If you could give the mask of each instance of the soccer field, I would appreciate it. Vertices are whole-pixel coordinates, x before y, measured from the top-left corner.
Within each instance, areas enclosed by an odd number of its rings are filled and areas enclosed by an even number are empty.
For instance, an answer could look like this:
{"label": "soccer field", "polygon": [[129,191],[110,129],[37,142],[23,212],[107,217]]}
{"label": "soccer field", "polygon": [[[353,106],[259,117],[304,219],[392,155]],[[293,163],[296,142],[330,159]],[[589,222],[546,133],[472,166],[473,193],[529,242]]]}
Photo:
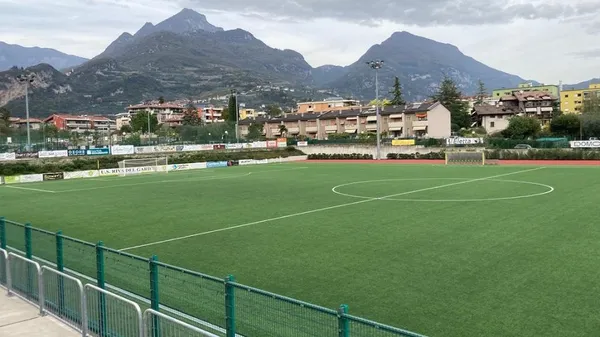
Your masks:
{"label": "soccer field", "polygon": [[106,246],[149,258],[155,253],[162,261],[222,278],[233,273],[238,282],[331,308],[348,303],[350,313],[431,336],[594,336],[600,331],[600,281],[600,231],[597,208],[600,201],[600,167],[466,166],[327,163],[303,162],[257,166],[244,166],[160,174],[58,181],[0,186],[0,215],[17,222],[30,222],[34,226],[92,242],[103,241]]}

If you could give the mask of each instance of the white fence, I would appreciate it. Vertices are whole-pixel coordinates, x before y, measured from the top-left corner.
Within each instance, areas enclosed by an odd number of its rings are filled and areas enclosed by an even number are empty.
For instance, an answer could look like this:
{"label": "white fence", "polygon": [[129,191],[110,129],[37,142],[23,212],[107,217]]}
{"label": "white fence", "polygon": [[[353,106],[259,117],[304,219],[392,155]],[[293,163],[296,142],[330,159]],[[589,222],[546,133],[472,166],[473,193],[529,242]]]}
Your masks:
{"label": "white fence", "polygon": [[81,280],[46,266],[41,266],[36,262],[11,252],[0,249],[0,288],[5,288],[8,296],[16,295],[39,308],[40,315],[50,314],[80,332],[83,337],[92,336],[147,337],[165,336],[174,337],[218,337],[218,336],[154,310],[148,309],[143,313],[138,304],[121,296],[91,284],[82,285]]}

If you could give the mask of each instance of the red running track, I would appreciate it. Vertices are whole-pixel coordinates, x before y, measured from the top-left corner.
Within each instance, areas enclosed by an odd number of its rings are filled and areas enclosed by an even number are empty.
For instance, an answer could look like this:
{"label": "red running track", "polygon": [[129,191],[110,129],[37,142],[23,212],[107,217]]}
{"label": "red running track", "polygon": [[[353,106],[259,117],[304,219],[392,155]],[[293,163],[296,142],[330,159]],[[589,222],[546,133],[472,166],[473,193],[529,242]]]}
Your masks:
{"label": "red running track", "polygon": [[[600,160],[500,160],[498,165],[527,165],[546,166],[550,165],[555,166],[559,165],[564,166],[600,166]],[[352,163],[389,164],[444,164],[445,160],[410,159],[402,160],[381,160],[379,161],[366,159],[366,160],[357,159],[355,160],[306,160],[305,163]]]}

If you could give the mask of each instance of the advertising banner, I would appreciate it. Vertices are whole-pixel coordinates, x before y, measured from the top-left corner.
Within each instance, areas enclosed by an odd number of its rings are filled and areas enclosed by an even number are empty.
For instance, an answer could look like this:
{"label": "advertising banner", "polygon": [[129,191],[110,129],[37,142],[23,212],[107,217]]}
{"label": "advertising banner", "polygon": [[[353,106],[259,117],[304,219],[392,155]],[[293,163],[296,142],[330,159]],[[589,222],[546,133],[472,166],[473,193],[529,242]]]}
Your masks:
{"label": "advertising banner", "polygon": [[243,144],[239,143],[235,143],[233,144],[226,144],[226,149],[241,149],[243,148]]}
{"label": "advertising banner", "polygon": [[278,138],[277,141],[277,147],[282,148],[282,147],[286,147],[287,145],[287,138]]}
{"label": "advertising banner", "polygon": [[228,166],[238,166],[240,165],[238,160],[231,160],[228,162]]}
{"label": "advertising banner", "polygon": [[64,179],[64,173],[60,172],[56,172],[58,173],[47,173],[43,174],[43,181],[62,180]]}
{"label": "advertising banner", "polygon": [[110,151],[112,155],[127,155],[134,154],[135,152],[135,147],[132,145],[115,145],[111,147]]}
{"label": "advertising banner", "polygon": [[306,141],[298,141],[297,144],[298,147],[306,147],[308,146],[308,142]]}
{"label": "advertising banner", "polygon": [[446,145],[468,145],[483,144],[484,141],[483,138],[470,138],[456,137],[454,138],[447,138],[446,141]]}
{"label": "advertising banner", "polygon": [[102,176],[113,176],[122,174],[126,173],[131,174],[137,174],[149,172],[155,172],[155,167],[153,166],[151,167],[139,167],[125,168],[103,169],[99,171],[99,175]]}
{"label": "advertising banner", "polygon": [[213,150],[221,150],[226,149],[226,145],[224,144],[213,144]]}
{"label": "advertising banner", "polygon": [[254,160],[254,164],[267,164],[270,162],[266,159],[262,159],[264,160]]}
{"label": "advertising banner", "polygon": [[16,160],[16,154],[14,153],[0,153],[0,161]]}
{"label": "advertising banner", "polygon": [[252,143],[241,143],[242,147],[242,148],[247,149],[253,148],[252,147]]}
{"label": "advertising banner", "polygon": [[4,184],[4,177],[2,176],[0,176],[0,185]]}
{"label": "advertising banner", "polygon": [[21,176],[5,176],[4,179],[4,183],[7,184],[11,184],[20,183],[21,181]]}
{"label": "advertising banner", "polygon": [[582,141],[570,141],[570,147],[573,148],[600,148],[600,140],[589,140],[585,141],[581,140]]}
{"label": "advertising banner", "polygon": [[68,151],[68,156],[85,156],[86,154],[86,150],[84,149],[71,149],[69,150]]}
{"label": "advertising banner", "polygon": [[19,159],[23,159],[38,158],[38,152],[24,152],[22,153],[16,153],[16,158]]}
{"label": "advertising banner", "polygon": [[413,139],[394,139],[396,140],[392,140],[392,146],[414,146],[415,144],[415,140]]}
{"label": "advertising banner", "polygon": [[207,162],[207,168],[215,168],[226,167],[228,166],[228,162],[226,161],[222,161],[218,162]]}
{"label": "advertising banner", "polygon": [[110,153],[110,149],[108,148],[92,148],[94,149],[90,149],[86,150],[86,155],[91,156],[105,155],[109,155]]}
{"label": "advertising banner", "polygon": [[176,171],[189,170],[191,169],[190,164],[174,164],[169,166],[169,171]]}
{"label": "advertising banner", "polygon": [[194,163],[188,164],[191,170],[192,169],[206,169],[207,167],[207,163],[205,162],[201,163]]}
{"label": "advertising banner", "polygon": [[54,151],[41,151],[38,153],[38,157],[41,158],[52,158],[67,157],[68,155],[68,151],[66,150],[58,150]]}
{"label": "advertising banner", "polygon": [[241,166],[250,165],[254,164],[254,160],[250,159],[242,159],[244,160],[239,160],[239,165]]}
{"label": "advertising banner", "polygon": [[28,175],[21,175],[20,178],[20,182],[23,183],[37,182],[41,182],[44,180],[42,174],[30,174]]}
{"label": "advertising banner", "polygon": [[270,141],[266,141],[266,147],[269,148],[276,148],[277,146],[277,141],[275,140],[268,140]]}
{"label": "advertising banner", "polygon": [[267,142],[263,141],[256,141],[258,142],[253,142],[252,144],[252,148],[266,148],[267,146]]}
{"label": "advertising banner", "polygon": [[73,179],[90,178],[99,177],[99,171],[95,170],[89,170],[87,171],[86,171],[64,172],[63,177],[65,179]]}

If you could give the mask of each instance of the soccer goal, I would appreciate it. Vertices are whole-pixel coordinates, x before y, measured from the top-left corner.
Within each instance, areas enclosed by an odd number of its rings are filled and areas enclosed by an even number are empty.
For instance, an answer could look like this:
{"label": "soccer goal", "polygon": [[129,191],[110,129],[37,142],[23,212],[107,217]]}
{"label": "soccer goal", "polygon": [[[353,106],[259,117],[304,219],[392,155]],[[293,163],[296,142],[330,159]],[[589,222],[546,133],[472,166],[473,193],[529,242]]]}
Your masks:
{"label": "soccer goal", "polygon": [[131,159],[128,159],[118,162],[120,170],[120,175],[123,176],[138,174],[143,173],[154,173],[152,172],[168,173],[168,157],[159,157],[157,158]]}
{"label": "soccer goal", "polygon": [[454,152],[445,152],[445,165],[486,165],[485,152],[481,151],[458,151]]}

